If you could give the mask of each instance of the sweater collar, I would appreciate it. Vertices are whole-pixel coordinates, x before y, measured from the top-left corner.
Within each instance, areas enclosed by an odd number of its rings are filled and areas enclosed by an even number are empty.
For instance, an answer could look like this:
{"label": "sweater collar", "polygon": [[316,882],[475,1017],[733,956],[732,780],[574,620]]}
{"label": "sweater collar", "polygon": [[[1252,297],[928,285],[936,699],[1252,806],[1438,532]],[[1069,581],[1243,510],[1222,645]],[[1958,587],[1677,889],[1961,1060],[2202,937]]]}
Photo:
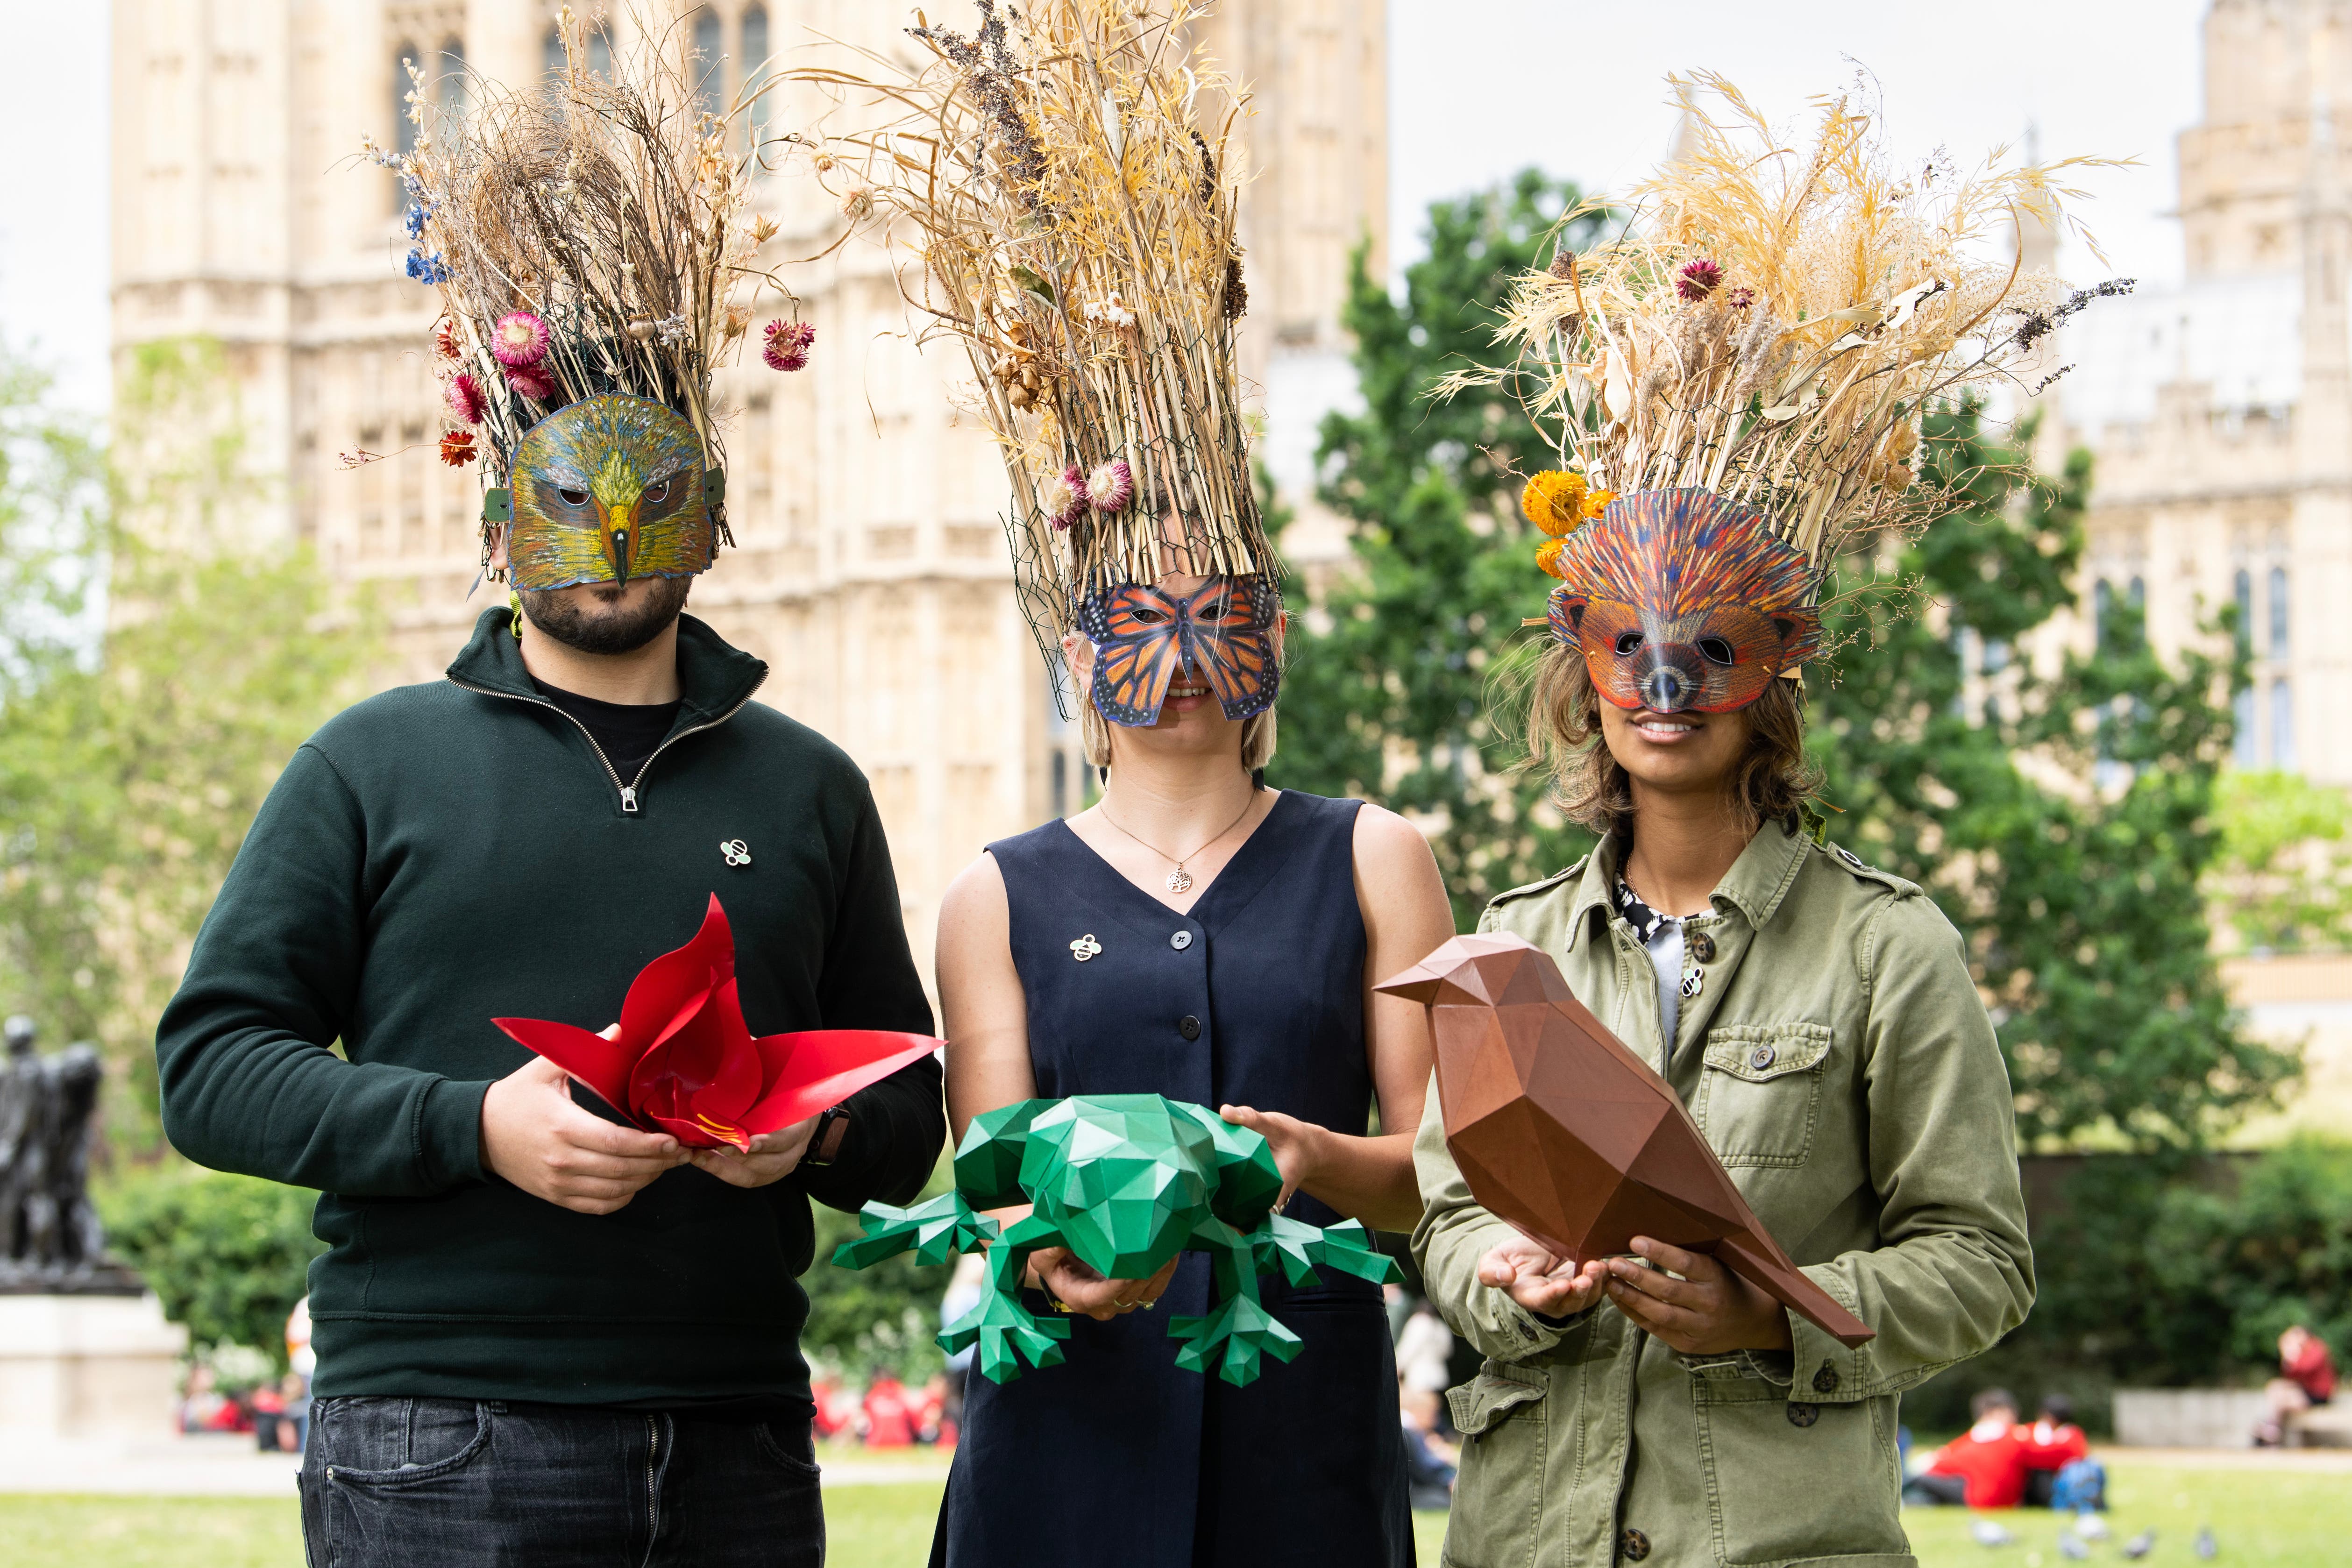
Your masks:
{"label": "sweater collar", "polygon": [[[677,670],[681,694],[680,729],[724,716],[746,702],[764,680],[769,669],[764,662],[729,644],[704,622],[682,613],[678,622]],[[467,644],[446,671],[449,679],[462,685],[533,701],[543,701],[530,678],[512,629],[512,610],[501,605],[483,611]]]}

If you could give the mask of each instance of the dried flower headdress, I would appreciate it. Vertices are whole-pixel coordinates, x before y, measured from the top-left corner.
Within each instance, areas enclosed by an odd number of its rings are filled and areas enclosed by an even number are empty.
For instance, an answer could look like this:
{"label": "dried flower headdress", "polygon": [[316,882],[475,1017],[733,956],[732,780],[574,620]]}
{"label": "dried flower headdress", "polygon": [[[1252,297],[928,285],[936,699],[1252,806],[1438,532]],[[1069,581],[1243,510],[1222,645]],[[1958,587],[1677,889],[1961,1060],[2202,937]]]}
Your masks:
{"label": "dried flower headdress", "polygon": [[1025,610],[1046,649],[1071,627],[1075,598],[1118,583],[1150,584],[1161,575],[1162,516],[1176,517],[1192,572],[1270,575],[1275,570],[1253,490],[1232,334],[1245,302],[1235,230],[1238,183],[1226,154],[1228,131],[1246,108],[1248,94],[1192,56],[1183,37],[1202,5],[1045,0],[1018,9],[978,0],[982,26],[970,37],[926,23],[910,30],[933,57],[910,73],[873,54],[874,75],[814,70],[795,77],[899,111],[893,122],[824,141],[818,168],[840,165],[854,199],[881,225],[901,216],[917,229],[925,280],[912,304],[930,318],[923,337],[950,334],[965,343],[979,382],[979,413],[1000,444],[1014,493],[1008,529]]}
{"label": "dried flower headdress", "polygon": [[1629,194],[1634,220],[1617,240],[1521,277],[1496,336],[1520,350],[1509,364],[1449,376],[1440,393],[1498,382],[1514,390],[1559,466],[1529,480],[1522,504],[1547,538],[1538,561],[1552,576],[1563,574],[1564,538],[1632,493],[1701,489],[1763,518],[1765,530],[1800,552],[1816,573],[1843,542],[1887,527],[1921,528],[1958,501],[1913,487],[1922,408],[1995,381],[2017,382],[2038,339],[2095,296],[2127,290],[2128,279],[2072,294],[2059,280],[1990,256],[1991,243],[2012,223],[2055,223],[2073,191],[2053,182],[2064,170],[2113,165],[2096,158],[2002,169],[2000,155],[1964,175],[1941,154],[1898,172],[1874,133],[1873,117],[1843,97],[1818,101],[1819,127],[1810,148],[1788,147],[1727,79],[1706,73],[1672,81],[1685,129],[1677,158]]}
{"label": "dried flower headdress", "polygon": [[443,460],[460,465],[476,456],[475,436],[487,438],[484,557],[503,517],[503,492],[525,434],[556,410],[605,393],[653,400],[682,414],[699,439],[712,518],[723,537],[723,444],[710,394],[712,374],[748,336],[754,308],[772,287],[794,319],[769,323],[763,359],[779,371],[805,364],[811,338],[790,290],[755,258],[775,225],[749,211],[748,189],[761,149],[730,152],[747,99],[717,114],[698,109],[675,29],[640,28],[641,44],[622,59],[591,58],[587,26],[566,6],[558,18],[566,63],[552,81],[520,92],[471,82],[463,115],[434,111],[424,90],[411,93],[415,148],[404,157],[375,156],[400,172],[411,199],[409,275],[439,289],[445,313],[435,332],[436,364],[456,426],[442,439]]}

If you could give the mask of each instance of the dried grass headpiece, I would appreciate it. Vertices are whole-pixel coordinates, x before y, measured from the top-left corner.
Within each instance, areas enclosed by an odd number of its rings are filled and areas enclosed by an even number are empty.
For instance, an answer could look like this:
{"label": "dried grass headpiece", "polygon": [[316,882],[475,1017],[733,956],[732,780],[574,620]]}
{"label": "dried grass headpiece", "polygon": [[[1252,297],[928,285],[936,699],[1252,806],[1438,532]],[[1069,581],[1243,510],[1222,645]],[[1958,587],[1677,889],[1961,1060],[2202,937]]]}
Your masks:
{"label": "dried grass headpiece", "polygon": [[1499,383],[1514,391],[1560,466],[1530,481],[1524,499],[1530,518],[1549,536],[1538,563],[1557,576],[1564,536],[1605,510],[1611,494],[1704,488],[1757,514],[1819,571],[1845,541],[1884,528],[1921,528],[1958,502],[1913,486],[1924,406],[1997,381],[2015,382],[2039,338],[2096,296],[2127,290],[2129,279],[2074,293],[2055,278],[1988,255],[2011,222],[2054,224],[2073,191],[2053,182],[2063,170],[2115,165],[2098,158],[2002,169],[2000,152],[1965,175],[1942,153],[1898,172],[1874,134],[1873,118],[1844,97],[1816,100],[1820,125],[1809,149],[1787,145],[1727,79],[1706,74],[1671,80],[1685,125],[1680,155],[1629,194],[1633,221],[1618,239],[1520,277],[1496,336],[1519,350],[1508,364],[1449,376],[1440,393]]}
{"label": "dried grass headpiece", "polygon": [[909,303],[930,318],[922,338],[950,334],[965,343],[979,382],[979,413],[1002,446],[1014,504],[1007,528],[1025,608],[1046,651],[1069,628],[1074,594],[1161,576],[1162,515],[1177,518],[1192,572],[1244,574],[1275,570],[1254,495],[1232,332],[1244,304],[1227,139],[1249,96],[1192,55],[1183,37],[1203,5],[1045,0],[1018,9],[978,0],[982,26],[970,37],[928,24],[909,30],[933,57],[911,73],[872,53],[873,75],[814,69],[794,75],[898,118],[824,141],[819,165],[836,161],[883,225],[901,216],[918,229],[925,287]]}
{"label": "dried grass headpiece", "polygon": [[[487,438],[489,485],[507,485],[521,436],[549,413],[586,398],[610,392],[659,401],[686,416],[700,438],[707,470],[723,473],[724,448],[710,402],[711,374],[746,337],[754,307],[772,287],[797,317],[797,300],[755,255],[775,226],[748,211],[747,192],[760,149],[730,152],[748,98],[716,114],[699,110],[676,28],[640,27],[637,47],[608,63],[601,47],[592,70],[587,26],[567,7],[559,16],[566,63],[550,81],[519,91],[471,80],[463,115],[435,111],[412,66],[415,150],[404,157],[375,156],[401,172],[411,199],[409,275],[439,289],[445,313],[436,330],[436,358],[449,409],[462,423],[442,440],[445,461],[469,462],[477,433]],[[766,359],[779,369],[798,369],[812,334],[797,320],[770,326]],[[485,517],[485,562],[496,520]]]}

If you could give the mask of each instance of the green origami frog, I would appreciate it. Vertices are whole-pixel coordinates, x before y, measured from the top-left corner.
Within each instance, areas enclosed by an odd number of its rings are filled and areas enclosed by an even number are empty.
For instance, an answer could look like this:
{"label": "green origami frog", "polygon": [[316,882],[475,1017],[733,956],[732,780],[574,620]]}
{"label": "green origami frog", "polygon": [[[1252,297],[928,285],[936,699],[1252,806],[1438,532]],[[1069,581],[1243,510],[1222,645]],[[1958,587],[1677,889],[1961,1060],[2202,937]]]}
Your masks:
{"label": "green origami frog", "polygon": [[[1279,1266],[1293,1286],[1313,1282],[1318,1263],[1380,1283],[1400,1276],[1357,1220],[1320,1228],[1274,1211],[1283,1184],[1271,1148],[1259,1134],[1227,1123],[1202,1106],[1147,1094],[1023,1101],[974,1118],[954,1158],[957,1189],[908,1209],[869,1204],[861,1213],[866,1234],[836,1249],[835,1264],[858,1270],[908,1249],[928,1263],[991,1241],[989,1287],[978,1307],[945,1328],[937,1340],[951,1354],[975,1345],[982,1375],[1000,1384],[1021,1375],[1023,1359],[1039,1368],[1063,1362],[1069,1322],[1030,1313],[1018,1294],[1030,1253],[1063,1246],[1107,1279],[1147,1280],[1181,1250],[1211,1254],[1219,1304],[1206,1316],[1171,1318],[1179,1366],[1203,1373],[1221,1355],[1220,1375],[1238,1387],[1256,1379],[1267,1354],[1286,1364],[1302,1342],[1261,1302],[1257,1276]],[[999,1237],[998,1221],[974,1211],[1027,1201],[1034,1212]]]}

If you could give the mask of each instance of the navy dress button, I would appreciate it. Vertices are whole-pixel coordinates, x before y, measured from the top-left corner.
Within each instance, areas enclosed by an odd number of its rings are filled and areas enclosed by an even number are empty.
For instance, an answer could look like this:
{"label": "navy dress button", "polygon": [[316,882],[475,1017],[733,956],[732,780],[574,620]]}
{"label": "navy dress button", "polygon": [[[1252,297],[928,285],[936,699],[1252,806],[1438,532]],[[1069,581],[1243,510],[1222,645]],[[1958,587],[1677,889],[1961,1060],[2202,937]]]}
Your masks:
{"label": "navy dress button", "polygon": [[1192,933],[1188,930],[1180,929],[1171,936],[1171,946],[1179,951],[1186,950],[1192,945],[1193,938]]}
{"label": "navy dress button", "polygon": [[1202,1033],[1202,1025],[1197,1017],[1192,1015],[1186,1015],[1179,1020],[1178,1029],[1181,1035],[1188,1041],[1197,1040]]}

